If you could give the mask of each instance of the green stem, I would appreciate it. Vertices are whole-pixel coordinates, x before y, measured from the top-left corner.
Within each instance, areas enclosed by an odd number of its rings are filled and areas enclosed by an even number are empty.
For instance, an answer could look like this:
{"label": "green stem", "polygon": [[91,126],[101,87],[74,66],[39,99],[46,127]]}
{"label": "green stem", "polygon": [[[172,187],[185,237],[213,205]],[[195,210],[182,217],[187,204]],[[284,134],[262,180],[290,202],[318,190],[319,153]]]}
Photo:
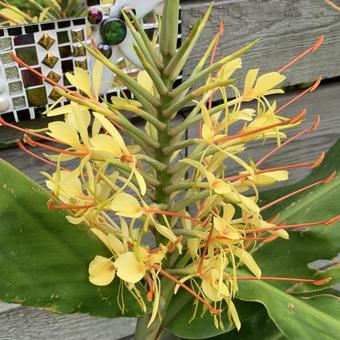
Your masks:
{"label": "green stem", "polygon": [[165,147],[163,150],[163,151],[165,155],[169,155],[173,153],[178,150],[182,150],[182,149],[190,146],[193,145],[199,144],[200,140],[196,138],[191,139],[185,140],[184,140],[177,143],[173,145]]}

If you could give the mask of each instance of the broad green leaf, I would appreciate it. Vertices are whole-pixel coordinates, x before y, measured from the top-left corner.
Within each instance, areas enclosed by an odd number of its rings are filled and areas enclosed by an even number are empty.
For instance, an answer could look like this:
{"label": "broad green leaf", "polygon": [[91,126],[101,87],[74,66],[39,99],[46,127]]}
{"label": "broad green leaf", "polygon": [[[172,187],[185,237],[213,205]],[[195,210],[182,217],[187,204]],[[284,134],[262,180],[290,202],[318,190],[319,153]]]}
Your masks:
{"label": "broad green leaf", "polygon": [[[223,311],[222,316],[222,320],[225,327],[224,331],[217,329],[214,325],[213,317],[207,312],[202,315],[202,307],[199,303],[196,318],[191,321],[195,308],[192,296],[181,290],[172,300],[167,315],[167,319],[165,320],[167,331],[174,334],[179,337],[187,339],[205,339],[217,336],[218,335],[224,334],[235,327],[229,322],[226,310]],[[240,300],[235,300],[235,304],[241,321],[247,320],[255,315],[261,307],[261,305],[254,303],[247,303]]]}
{"label": "broad green leaf", "polygon": [[[340,222],[332,225],[308,228],[308,230],[300,231],[289,231],[290,239],[286,240],[279,239],[273,242],[266,244],[257,251],[253,256],[263,271],[263,275],[290,277],[312,278],[316,271],[306,266],[310,263],[319,260],[330,260],[337,256],[340,249],[339,245],[340,239]],[[280,205],[275,206],[267,213],[267,217],[273,216],[280,212],[280,221],[287,223],[298,223],[309,222],[328,219],[340,214],[340,205],[339,201],[340,193],[340,178],[338,174],[337,177],[327,184],[323,184],[319,186],[292,198]],[[340,169],[340,140],[332,148],[328,153],[324,161],[320,167],[315,169],[305,180],[296,185],[265,193],[264,197],[269,201],[312,183],[328,176],[334,171]],[[285,289],[289,288],[292,284],[281,282],[276,282],[275,286]],[[333,281],[332,284],[337,283]]]}
{"label": "broad green leaf", "polygon": [[274,322],[284,335],[291,339],[306,339],[313,340],[326,339],[333,340],[337,338],[340,333],[340,323],[338,319],[338,313],[332,315],[325,304],[325,308],[321,309],[317,300],[312,304],[292,296],[269,283],[264,281],[256,280],[258,281],[241,281],[239,284],[239,291],[237,295],[241,300],[259,302],[265,305],[269,315]]}
{"label": "broad green leaf", "polygon": [[212,340],[232,340],[236,339],[247,340],[254,340],[256,335],[256,339],[267,340],[282,340],[287,339],[279,330],[274,323],[269,317],[264,307],[260,309],[260,311],[250,318],[241,323],[242,325],[240,331],[234,330],[225,334],[209,339]]}
{"label": "broad green leaf", "polygon": [[[88,265],[96,255],[110,256],[106,249],[88,230],[86,226],[75,226],[67,222],[64,212],[47,209],[47,200],[51,198],[41,187],[4,161],[0,159],[0,297],[0,301],[18,303],[27,306],[39,307],[53,312],[65,314],[79,312],[96,316],[109,317],[122,316],[117,303],[119,281],[115,279],[108,287],[98,287],[91,284],[88,280]],[[124,299],[126,316],[133,316],[142,314],[139,307],[129,292],[125,289]]]}

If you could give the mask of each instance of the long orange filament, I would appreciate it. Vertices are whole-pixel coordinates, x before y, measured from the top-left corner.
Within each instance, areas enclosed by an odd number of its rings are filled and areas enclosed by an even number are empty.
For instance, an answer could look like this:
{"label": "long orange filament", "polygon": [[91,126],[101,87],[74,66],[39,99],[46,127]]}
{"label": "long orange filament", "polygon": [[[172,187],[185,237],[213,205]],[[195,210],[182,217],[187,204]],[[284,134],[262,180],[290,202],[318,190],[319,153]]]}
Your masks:
{"label": "long orange filament", "polygon": [[284,72],[291,66],[310,53],[311,53],[317,50],[323,42],[324,40],[324,38],[322,34],[313,45],[302,53],[301,54],[294,58],[289,62],[278,70],[277,72],[281,73]]}
{"label": "long orange filament", "polygon": [[18,57],[14,52],[10,52],[10,54],[12,58],[15,62],[21,66],[26,68],[33,73],[39,77],[43,79],[47,82],[54,86],[59,88],[65,91],[66,92],[71,92],[68,88],[63,85],[56,82],[45,76],[32,67],[27,64]]}
{"label": "long orange filament", "polygon": [[154,290],[153,286],[152,281],[149,275],[148,274],[145,276],[145,280],[147,284],[149,289],[146,296],[147,299],[150,303],[153,299],[154,295]]}
{"label": "long orange filament", "polygon": [[66,204],[58,205],[53,204],[53,200],[51,198],[47,203],[49,209],[56,210],[70,209],[71,210],[80,210],[93,208],[96,205],[92,204],[94,203],[82,205],[70,205]]}
{"label": "long orange filament", "polygon": [[270,227],[254,228],[256,229],[243,230],[243,232],[248,233],[260,233],[268,231],[272,231],[284,229],[299,229],[303,228],[310,227],[325,225],[329,225],[338,222],[340,219],[340,215],[339,215],[332,218],[326,220],[313,222],[309,222],[298,224],[284,224],[276,226]]}
{"label": "long orange filament", "polygon": [[217,309],[212,306],[205,300],[193,290],[186,285],[175,277],[161,268],[160,266],[156,264],[152,264],[151,266],[157,270],[165,277],[169,279],[174,282],[185,290],[206,306],[211,314],[220,314],[222,310]]}
{"label": "long orange filament", "polygon": [[208,247],[211,240],[212,234],[214,229],[214,225],[212,224],[210,229],[208,237],[204,247],[201,255],[199,264],[197,273],[198,271],[199,275],[202,271],[203,266],[205,257],[208,250]]}
{"label": "long orange filament", "polygon": [[303,163],[293,164],[289,165],[285,165],[277,167],[270,168],[262,170],[257,170],[252,174],[248,172],[237,175],[224,178],[223,181],[229,181],[240,180],[248,177],[251,176],[272,172],[283,170],[295,169],[298,168],[309,167],[314,168],[321,164],[324,158],[325,154],[322,152],[315,161]]}
{"label": "long orange filament", "polygon": [[[214,45],[210,60],[210,65],[212,65],[214,63],[218,45],[221,38],[223,34],[224,28],[224,23],[225,22],[221,21],[219,23],[219,28],[215,44]],[[198,126],[198,134],[199,138],[202,138],[202,122],[201,120]],[[212,106],[213,96],[214,95],[211,95],[208,100],[208,106],[210,110]]]}
{"label": "long orange filament", "polygon": [[284,104],[275,111],[274,110],[274,114],[277,114],[281,112],[287,108],[289,106],[294,103],[307,94],[312,92],[315,91],[320,84],[322,79],[321,75],[314,83],[313,85],[302,92],[298,95],[293,98]]}
{"label": "long orange filament", "polygon": [[[32,152],[27,149],[24,145],[21,140],[18,140],[17,143],[18,146],[20,150],[21,150],[25,153],[32,157],[37,159],[43,162],[48,165],[53,166],[51,167],[56,167],[58,166],[54,163]],[[60,167],[61,170],[69,170],[63,167]]]}
{"label": "long orange filament", "polygon": [[27,129],[21,128],[18,126],[11,124],[7,122],[2,118],[0,116],[0,123],[3,125],[11,128],[21,132],[25,134],[29,134],[29,135],[55,143],[63,144],[65,144],[52,138],[38,133],[32,131]]}
{"label": "long orange filament", "polygon": [[254,276],[239,276],[238,275],[237,280],[244,281],[251,281],[255,280],[266,281],[278,281],[297,282],[302,282],[311,283],[318,286],[324,285],[331,281],[331,277],[326,278],[319,280],[300,278],[278,277],[263,276],[260,278],[258,278]]}
{"label": "long orange filament", "polygon": [[46,149],[52,151],[63,154],[70,155],[78,157],[80,157],[88,155],[88,152],[78,152],[70,151],[58,148],[41,143],[36,141],[32,140],[29,136],[25,135],[25,139],[29,145],[36,147],[41,147]]}
{"label": "long orange filament", "polygon": [[287,199],[300,193],[322,184],[325,184],[329,182],[333,179],[334,179],[336,175],[336,171],[335,170],[332,174],[325,178],[312,184],[311,184],[300,189],[292,192],[261,207],[261,211],[263,211]]}
{"label": "long orange filament", "polygon": [[144,211],[147,213],[156,214],[160,214],[164,215],[177,217],[183,219],[189,220],[197,224],[203,224],[203,222],[198,219],[194,218],[195,217],[189,216],[173,211],[162,210],[154,208],[149,208]]}
{"label": "long orange filament", "polygon": [[214,142],[222,142],[229,141],[235,139],[242,138],[248,136],[280,126],[290,124],[294,124],[302,120],[305,116],[305,110],[304,110],[294,117],[293,118],[281,121],[280,122],[265,126],[260,128],[254,129],[244,133],[238,133],[234,135],[228,136],[224,136],[219,138]]}
{"label": "long orange filament", "polygon": [[310,132],[315,131],[319,125],[320,121],[320,115],[317,115],[317,117],[311,126],[305,129],[300,132],[289,138],[283,143],[279,145],[273,149],[256,162],[255,165],[257,168],[261,164],[267,159],[281,149],[296,139],[297,139],[303,135]]}

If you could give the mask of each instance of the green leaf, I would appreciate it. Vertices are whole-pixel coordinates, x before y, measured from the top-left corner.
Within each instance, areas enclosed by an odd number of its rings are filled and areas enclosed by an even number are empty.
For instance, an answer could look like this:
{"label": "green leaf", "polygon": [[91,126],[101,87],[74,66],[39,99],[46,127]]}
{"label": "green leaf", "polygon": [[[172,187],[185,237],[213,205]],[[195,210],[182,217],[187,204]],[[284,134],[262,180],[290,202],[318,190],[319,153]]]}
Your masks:
{"label": "green leaf", "polygon": [[236,339],[247,340],[254,340],[256,334],[256,339],[267,340],[282,340],[287,339],[279,330],[271,319],[269,318],[265,308],[263,307],[252,317],[242,323],[240,331],[234,330],[225,334],[209,339],[212,340],[232,340]]}
{"label": "green leaf", "polygon": [[[229,322],[226,310],[224,310],[221,317],[225,327],[224,331],[216,328],[214,325],[214,320],[210,313],[207,312],[202,315],[202,306],[199,304],[195,319],[191,320],[195,309],[194,300],[191,295],[181,290],[172,300],[169,308],[167,312],[167,318],[165,321],[167,331],[181,338],[192,339],[204,339],[214,337],[218,335],[224,334],[235,327]],[[261,305],[253,303],[246,303],[240,300],[235,300],[235,305],[239,314],[241,321],[247,320],[255,315],[261,307]]]}
{"label": "green leaf", "polygon": [[[86,226],[75,226],[68,223],[63,212],[47,209],[47,200],[51,198],[41,187],[4,161],[0,159],[0,275],[0,300],[45,309],[53,312],[66,314],[79,312],[101,317],[117,317],[122,315],[117,303],[119,282],[116,278],[113,283],[106,287],[97,287],[88,282],[88,266],[91,260],[97,255],[110,256],[108,252],[104,247],[88,230]],[[142,314],[140,309],[135,300],[128,291],[124,288],[125,316],[134,316]]]}
{"label": "green leaf", "polygon": [[[273,242],[263,245],[254,255],[257,262],[263,270],[263,275],[290,277],[312,278],[315,273],[313,269],[308,267],[309,263],[319,260],[330,260],[337,256],[339,251],[340,231],[340,222],[332,225],[309,228],[307,231],[290,231],[290,240],[279,239]],[[273,207],[266,215],[269,217],[280,213],[280,221],[287,223],[298,223],[309,222],[328,219],[340,214],[339,198],[340,196],[340,175],[328,183],[322,185],[291,198],[284,203]],[[334,171],[340,169],[340,141],[338,141],[327,154],[325,159],[321,166],[317,168],[304,180],[296,185],[273,191],[267,192],[264,196],[267,201],[275,199],[295,190],[315,182],[330,175]],[[283,289],[289,288],[292,284],[284,282],[275,282],[274,285]]]}
{"label": "green leaf", "polygon": [[340,323],[337,314],[333,315],[318,308],[317,299],[315,305],[310,304],[283,291],[266,282],[258,280],[259,281],[243,281],[239,283],[239,291],[237,295],[240,299],[247,301],[256,301],[264,304],[271,318],[282,332],[290,339],[308,339],[312,340],[325,339],[336,339],[340,331]]}

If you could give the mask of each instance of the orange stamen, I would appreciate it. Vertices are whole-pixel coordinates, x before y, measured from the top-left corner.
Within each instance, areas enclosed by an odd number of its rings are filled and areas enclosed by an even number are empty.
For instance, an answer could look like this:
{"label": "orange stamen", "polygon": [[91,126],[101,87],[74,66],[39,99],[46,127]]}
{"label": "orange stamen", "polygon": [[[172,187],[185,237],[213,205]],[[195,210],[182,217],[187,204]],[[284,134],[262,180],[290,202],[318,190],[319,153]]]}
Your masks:
{"label": "orange stamen", "polygon": [[302,120],[305,116],[305,110],[303,110],[293,118],[281,121],[277,123],[266,126],[260,128],[254,129],[244,133],[238,133],[234,135],[228,136],[224,136],[219,138],[214,142],[222,142],[229,141],[235,139],[244,137],[264,131],[280,126],[290,124],[294,124]]}
{"label": "orange stamen", "polygon": [[144,210],[147,213],[156,214],[160,214],[164,215],[177,217],[182,219],[186,219],[198,224],[202,224],[203,222],[191,216],[186,216],[188,215],[183,214],[173,211],[162,210],[154,208],[149,208]]}
{"label": "orange stamen", "polygon": [[[219,27],[216,41],[214,45],[209,64],[211,65],[214,63],[218,45],[223,34],[224,30],[224,22],[221,20],[219,23]],[[199,124],[198,128],[198,132],[199,138],[202,138],[202,120]],[[208,100],[208,106],[210,110],[212,106],[213,95],[211,95]]]}
{"label": "orange stamen", "polygon": [[243,231],[246,233],[257,233],[262,232],[279,230],[284,229],[297,229],[316,226],[333,224],[340,220],[340,215],[339,215],[332,218],[326,220],[306,223],[296,224],[284,224],[276,226],[270,227],[265,227],[246,230]]}
{"label": "orange stamen", "polygon": [[[224,22],[221,20],[219,23],[219,28],[216,41],[214,45],[210,61],[210,65],[214,65],[213,64],[215,60],[217,49],[218,46],[221,38],[223,34],[224,30]],[[212,107],[213,94],[209,98],[209,103],[208,106],[210,110]]]}
{"label": "orange stamen", "polygon": [[53,204],[53,200],[51,198],[47,203],[49,209],[58,210],[66,209],[75,210],[80,210],[93,208],[95,206],[93,203],[84,205],[79,205],[81,206],[75,205],[69,205],[65,204],[61,205],[57,205]]}
{"label": "orange stamen", "polygon": [[198,300],[206,306],[211,314],[220,314],[222,310],[217,309],[212,306],[205,300],[193,290],[186,285],[175,277],[170,274],[164,270],[158,265],[156,264],[152,264],[152,268],[153,267],[160,272],[162,275],[171,280],[181,287],[196,298]]}
{"label": "orange stamen", "polygon": [[146,296],[147,299],[150,303],[153,299],[154,295],[154,290],[152,282],[150,276],[147,274],[145,277],[145,279],[147,283],[149,289]]}
{"label": "orange stamen", "polygon": [[209,244],[211,240],[212,235],[214,227],[214,225],[212,224],[210,229],[208,237],[204,247],[200,258],[200,262],[198,268],[198,273],[200,274],[202,271],[203,266],[205,257],[208,249]]}
{"label": "orange stamen", "polygon": [[278,70],[277,72],[281,73],[285,71],[291,66],[310,53],[311,53],[317,50],[323,42],[324,40],[324,38],[322,34],[313,45],[302,53],[293,59],[285,65]]}
{"label": "orange stamen", "polygon": [[50,137],[37,133],[34,132],[27,129],[21,128],[18,126],[11,124],[7,122],[2,118],[0,116],[0,123],[3,125],[11,128],[21,132],[25,134],[29,134],[29,135],[55,143],[59,143],[64,144],[64,143],[58,141]]}
{"label": "orange stamen", "polygon": [[27,143],[31,146],[36,147],[41,147],[46,149],[52,151],[63,154],[71,155],[73,156],[80,157],[88,155],[88,152],[78,152],[70,151],[58,148],[41,143],[36,141],[32,140],[29,136],[25,135],[25,139]]}
{"label": "orange stamen", "polygon": [[298,282],[302,282],[311,283],[318,286],[326,284],[331,280],[331,277],[319,280],[310,279],[298,278],[278,277],[263,276],[260,278],[258,278],[254,276],[239,276],[238,275],[237,280],[244,281],[251,281],[255,280],[268,281],[279,281]]}
{"label": "orange stamen", "polygon": [[167,248],[169,252],[172,252],[178,244],[182,241],[184,237],[182,236],[179,237],[173,242],[168,245]]}
{"label": "orange stamen", "polygon": [[287,199],[300,193],[317,186],[323,184],[325,184],[329,182],[333,179],[334,179],[336,175],[336,171],[335,170],[332,174],[325,178],[312,184],[311,184],[300,189],[290,193],[268,204],[261,207],[261,211],[263,211]]}
{"label": "orange stamen", "polygon": [[58,83],[45,76],[32,67],[27,64],[20,59],[14,52],[10,52],[10,54],[12,58],[15,62],[21,66],[26,68],[33,73],[43,79],[47,82],[54,86],[59,88],[65,91],[66,92],[70,92],[70,90],[66,87],[65,86]]}
{"label": "orange stamen", "polygon": [[[18,146],[20,150],[21,150],[25,153],[32,157],[37,159],[53,167],[57,167],[58,166],[54,163],[28,150],[24,145],[21,140],[18,140],[17,143]],[[67,170],[66,168],[62,167],[59,168],[62,170]]]}
{"label": "orange stamen", "polygon": [[283,170],[295,169],[298,168],[309,167],[314,168],[320,165],[324,158],[325,154],[322,152],[318,158],[315,161],[311,162],[302,163],[287,165],[260,170],[256,170],[253,175],[249,173],[249,172],[238,175],[227,177],[222,180],[224,181],[229,181],[240,180],[246,178],[250,176],[272,172]]}
{"label": "orange stamen", "polygon": [[261,164],[268,158],[285,146],[290,143],[296,139],[309,132],[316,130],[320,122],[320,115],[317,115],[317,117],[311,126],[311,127],[305,129],[293,136],[288,139],[283,143],[279,145],[273,149],[256,162],[255,166],[257,167]]}
{"label": "orange stamen", "polygon": [[298,95],[293,98],[284,104],[273,113],[276,114],[277,114],[281,112],[285,109],[290,105],[294,103],[307,94],[312,92],[315,91],[320,84],[322,79],[321,75],[314,83],[312,86],[306,89]]}

